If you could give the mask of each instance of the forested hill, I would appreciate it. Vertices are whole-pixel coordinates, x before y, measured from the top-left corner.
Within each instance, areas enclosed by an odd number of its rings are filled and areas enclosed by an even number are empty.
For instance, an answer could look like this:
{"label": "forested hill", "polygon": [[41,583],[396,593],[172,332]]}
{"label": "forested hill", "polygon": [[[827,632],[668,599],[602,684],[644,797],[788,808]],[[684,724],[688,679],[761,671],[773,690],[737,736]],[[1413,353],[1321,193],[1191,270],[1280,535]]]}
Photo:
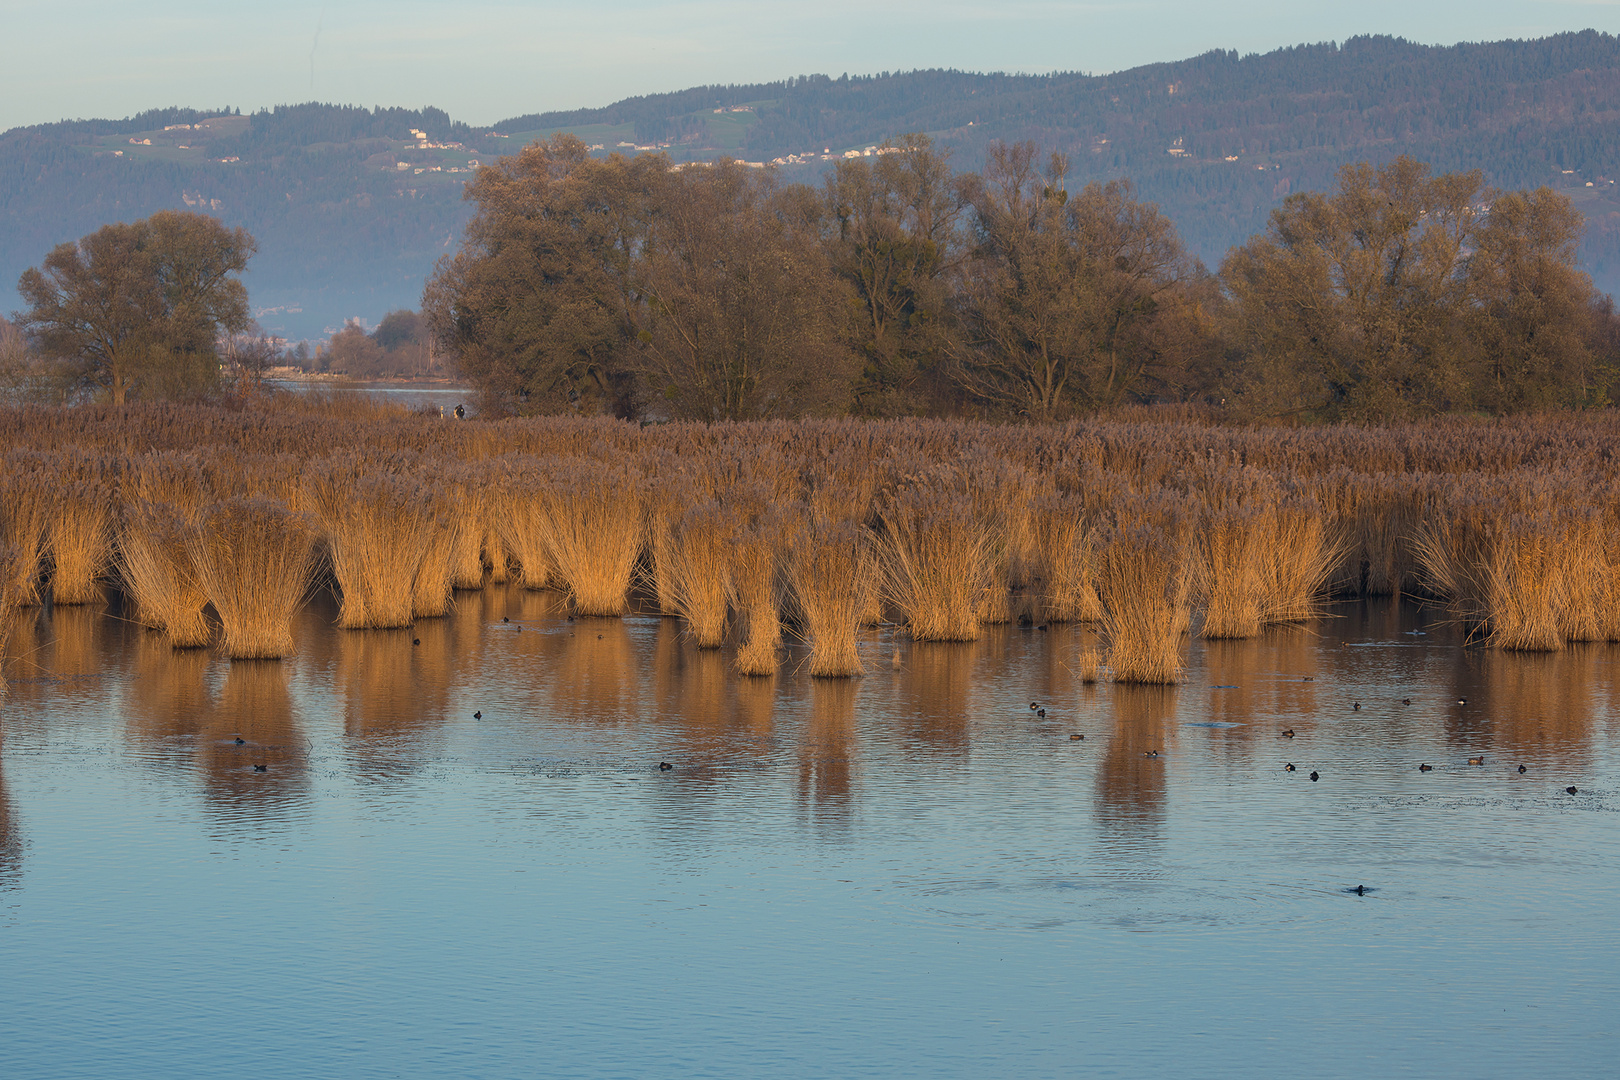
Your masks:
{"label": "forested hill", "polygon": [[1428,47],[1380,36],[1245,56],[1223,51],[1105,76],[1034,76],[931,71],[852,77],[807,76],[764,85],[704,87],[622,101],[601,109],[521,116],[475,130],[437,110],[369,109],[310,104],[252,114],[169,108],[118,121],[77,121],[15,129],[0,136],[0,275],[7,287],[55,243],[166,207],[204,209],[253,232],[261,244],[248,283],[264,324],[295,336],[316,335],[354,314],[376,321],[390,307],[414,306],[435,258],[453,249],[469,211],[459,194],[475,163],[563,129],[610,153],[661,149],[678,160],[729,156],[781,164],[790,179],[814,180],[828,160],[912,131],[926,131],[954,149],[957,168],[977,168],[989,140],[1033,139],[1070,154],[1078,179],[1130,176],[1143,196],[1163,206],[1189,244],[1213,266],[1229,247],[1263,227],[1269,210],[1288,192],[1328,186],[1343,163],[1409,154],[1444,170],[1479,168],[1503,187],[1551,185],[1567,190],[1589,218],[1586,264],[1606,291],[1620,285],[1620,80],[1620,40],[1589,30],[1540,40]]}

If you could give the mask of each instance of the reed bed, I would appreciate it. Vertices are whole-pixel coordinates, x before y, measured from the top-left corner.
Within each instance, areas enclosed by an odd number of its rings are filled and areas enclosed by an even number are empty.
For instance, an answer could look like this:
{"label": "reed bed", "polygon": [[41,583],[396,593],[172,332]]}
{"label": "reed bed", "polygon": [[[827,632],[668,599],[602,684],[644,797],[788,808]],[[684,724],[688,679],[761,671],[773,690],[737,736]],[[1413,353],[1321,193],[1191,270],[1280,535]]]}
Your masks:
{"label": "reed bed", "polygon": [[983,522],[975,516],[971,502],[945,484],[921,484],[899,492],[888,501],[882,516],[884,530],[879,547],[883,586],[915,641],[969,641],[978,639],[985,596],[990,591],[994,569],[993,541],[985,535]]}
{"label": "reed bed", "polygon": [[1154,507],[1147,514],[1136,509],[1120,514],[1121,520],[1099,539],[1098,579],[1103,611],[1102,627],[1108,643],[1107,665],[1116,683],[1171,684],[1180,681],[1182,639],[1190,624],[1195,570],[1192,528],[1184,516],[1173,508]]}
{"label": "reed bed", "polygon": [[[601,418],[557,417],[449,424],[395,410],[287,400],[239,412],[198,405],[0,409],[0,542],[15,552],[4,573],[12,604],[91,602],[111,583],[132,598],[137,616],[180,646],[206,638],[201,567],[194,565],[197,523],[237,500],[271,499],[286,514],[309,513],[345,627],[401,627],[446,611],[453,591],[515,577],[526,589],[561,590],[576,614],[622,615],[640,590],[659,611],[682,616],[691,639],[707,650],[735,639],[738,673],[774,672],[785,625],[808,636],[817,672],[849,667],[844,600],[859,598],[854,627],[894,618],[916,642],[974,641],[984,626],[1011,620],[1096,622],[1106,647],[1091,667],[1123,682],[1175,678],[1182,636],[1249,637],[1274,624],[1317,618],[1326,598],[1418,593],[1449,605],[1491,645],[1523,651],[1560,649],[1568,641],[1620,641],[1620,414],[1552,414],[1495,421],[1448,419],[1383,427],[1235,428],[1211,424],[1194,409],[1145,409],[1060,425],[1007,427],[948,420],[828,420],[642,426]],[[830,593],[829,567],[841,559],[852,577]],[[815,523],[794,537],[786,521]]]}
{"label": "reed bed", "polygon": [[312,571],[316,529],[311,519],[267,498],[232,496],[204,510],[191,534],[190,553],[201,587],[221,619],[221,650],[234,660],[278,659],[293,653],[292,620],[305,597]]}
{"label": "reed bed", "polygon": [[642,546],[645,481],[639,472],[588,458],[557,460],[549,465],[550,476],[540,505],[539,528],[554,571],[578,615],[616,617],[626,612],[630,587]]}
{"label": "reed bed", "polygon": [[351,458],[330,462],[310,475],[306,492],[321,528],[341,595],[338,625],[347,629],[407,627],[413,622],[417,598],[417,578],[430,547],[443,527],[432,492],[417,480],[398,473],[394,463],[381,461],[373,472],[363,460]]}
{"label": "reed bed", "polygon": [[669,547],[660,570],[667,574],[668,588],[673,607],[685,620],[691,637],[700,649],[719,648],[724,641],[731,588],[731,553],[737,524],[732,513],[715,500],[706,499],[688,507],[674,525]]}
{"label": "reed bed", "polygon": [[183,509],[168,503],[154,503],[143,499],[125,505],[118,533],[116,564],[126,592],[135,600],[135,616],[140,623],[163,633],[172,648],[196,648],[208,645],[214,633],[204,611],[209,599],[199,582],[190,547],[191,534],[195,527],[196,508]]}
{"label": "reed bed", "polygon": [[808,673],[816,677],[851,677],[864,671],[856,645],[866,603],[865,586],[869,579],[864,566],[869,557],[867,536],[854,522],[840,522],[810,524],[796,540],[791,561],[793,590],[810,646]]}
{"label": "reed bed", "polygon": [[42,600],[39,588],[39,575],[44,556],[45,540],[50,519],[49,483],[45,475],[43,454],[26,450],[11,450],[0,462],[0,543],[13,550],[13,556],[6,564],[5,585],[15,604],[22,606],[37,606]]}
{"label": "reed bed", "polygon": [[744,637],[737,651],[735,666],[738,674],[750,676],[772,676],[778,668],[782,631],[779,573],[786,528],[779,515],[773,514],[753,523],[738,536],[733,548],[729,578],[730,602],[744,624]]}

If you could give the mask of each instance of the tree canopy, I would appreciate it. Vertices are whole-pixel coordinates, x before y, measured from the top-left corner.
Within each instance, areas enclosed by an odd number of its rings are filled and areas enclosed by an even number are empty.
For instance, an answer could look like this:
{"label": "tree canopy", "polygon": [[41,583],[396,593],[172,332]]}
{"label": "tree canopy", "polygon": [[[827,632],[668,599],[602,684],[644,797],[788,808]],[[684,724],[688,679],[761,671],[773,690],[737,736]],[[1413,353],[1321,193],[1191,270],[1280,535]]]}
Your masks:
{"label": "tree canopy", "polygon": [[48,254],[42,266],[24,271],[17,288],[29,307],[15,318],[43,355],[60,361],[74,383],[119,405],[132,398],[177,396],[209,388],[218,378],[220,336],[246,331],[250,321],[245,287],[238,277],[256,248],[253,239],[242,229],[229,229],[205,215],[166,210],[134,223],[108,225],[74,243],[61,243]]}

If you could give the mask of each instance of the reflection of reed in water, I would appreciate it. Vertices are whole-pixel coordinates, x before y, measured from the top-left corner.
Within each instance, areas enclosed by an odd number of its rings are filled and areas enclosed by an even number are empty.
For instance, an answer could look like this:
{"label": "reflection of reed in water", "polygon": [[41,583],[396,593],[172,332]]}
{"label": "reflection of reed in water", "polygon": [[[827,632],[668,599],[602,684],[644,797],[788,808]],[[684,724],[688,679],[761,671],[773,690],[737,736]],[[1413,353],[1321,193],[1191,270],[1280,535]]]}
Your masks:
{"label": "reflection of reed in water", "polygon": [[699,648],[673,619],[663,619],[659,624],[652,655],[653,671],[652,685],[656,708],[662,717],[682,724],[693,750],[702,755],[768,751],[767,738],[772,731],[776,689],[775,678],[737,678],[724,651]]}
{"label": "reflection of reed in water", "polygon": [[858,683],[852,680],[814,679],[812,683],[810,697],[811,714],[800,744],[797,794],[800,805],[832,820],[847,820],[850,802],[855,706]]}
{"label": "reflection of reed in water", "polygon": [[548,680],[556,711],[561,715],[603,720],[616,720],[635,715],[639,705],[636,657],[629,629],[623,618],[580,618],[570,625],[572,636],[562,635],[554,667],[555,677]]}
{"label": "reflection of reed in water", "polygon": [[206,674],[213,658],[209,651],[196,649],[175,649],[166,635],[147,629],[137,634],[133,642],[133,677],[128,680],[125,701],[125,718],[141,736],[151,740],[196,734],[208,709]]}
{"label": "reflection of reed in water", "polygon": [[661,714],[680,719],[694,736],[722,736],[729,727],[728,692],[731,672],[723,651],[696,647],[691,641],[681,639],[677,625],[665,619],[660,626],[654,656],[656,667],[654,682]]}
{"label": "reflection of reed in water", "polygon": [[962,750],[968,746],[968,722],[973,672],[981,643],[975,642],[912,642],[901,671],[900,706],[904,714],[901,722],[910,737],[938,750]]}
{"label": "reflection of reed in water", "polygon": [[80,606],[55,606],[42,611],[30,608],[19,614],[26,616],[38,611],[37,623],[26,620],[14,627],[15,638],[7,650],[15,678],[8,697],[18,703],[76,696],[104,684],[101,680],[114,676],[125,664],[124,631],[142,632],[108,617],[100,604]]}
{"label": "reflection of reed in water", "polygon": [[[262,807],[307,798],[307,746],[298,725],[288,685],[289,668],[276,660],[238,660],[229,665],[220,698],[199,735],[200,764],[205,774],[208,795],[216,802]],[[265,765],[266,773],[255,772],[255,765]],[[244,745],[235,744],[239,736]]]}
{"label": "reflection of reed in water", "polygon": [[1104,832],[1131,839],[1152,839],[1158,837],[1164,822],[1168,763],[1164,758],[1146,755],[1165,751],[1171,742],[1176,690],[1170,687],[1117,684],[1111,690],[1115,727],[1098,772],[1096,799],[1099,823]]}
{"label": "reflection of reed in water", "polygon": [[[0,746],[0,891],[21,887],[23,845],[21,833],[16,821],[5,779],[3,746]],[[0,739],[3,739],[3,729],[0,729]]]}
{"label": "reflection of reed in water", "polygon": [[451,624],[442,618],[418,622],[414,629],[353,631],[337,636],[337,680],[345,699],[345,733],[358,742],[385,741],[440,725],[446,714],[451,680],[456,665]]}
{"label": "reflection of reed in water", "polygon": [[[1202,646],[1208,685],[1208,720],[1259,728],[1254,734],[1264,737],[1275,734],[1266,725],[1297,728],[1301,735],[1311,729],[1314,710],[1317,663],[1316,637],[1297,625],[1266,628],[1259,637],[1243,640],[1209,640]],[[1227,743],[1234,748],[1251,745],[1245,738],[1235,737]]]}
{"label": "reflection of reed in water", "polygon": [[1596,689],[1609,681],[1608,646],[1579,644],[1554,653],[1511,652],[1504,650],[1480,651],[1476,663],[1459,669],[1452,700],[1466,699],[1467,705],[1448,707],[1446,717],[1447,738],[1460,749],[1483,750],[1482,742],[1502,751],[1541,751],[1566,755],[1588,751],[1594,727]]}

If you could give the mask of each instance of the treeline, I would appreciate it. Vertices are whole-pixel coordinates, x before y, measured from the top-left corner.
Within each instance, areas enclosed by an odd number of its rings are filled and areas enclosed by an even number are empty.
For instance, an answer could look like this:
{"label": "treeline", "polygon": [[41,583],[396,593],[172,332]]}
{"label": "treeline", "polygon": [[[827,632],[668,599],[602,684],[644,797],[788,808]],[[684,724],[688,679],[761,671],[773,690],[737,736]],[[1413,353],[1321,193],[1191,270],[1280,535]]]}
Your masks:
{"label": "treeline", "polygon": [[1486,188],[1479,172],[1436,175],[1412,159],[1344,169],[1333,192],[1289,195],[1263,232],[1229,253],[1215,273],[1189,255],[1168,218],[1122,182],[1069,184],[1070,161],[1028,143],[991,145],[981,172],[952,171],[947,154],[924,136],[909,136],[885,154],[841,162],[819,188],[782,182],[774,173],[731,162],[681,167],[660,156],[592,158],[578,139],[561,135],[483,169],[467,194],[478,207],[459,253],[441,260],[424,293],[424,316],[439,347],[478,388],[490,413],[586,412],[652,419],[736,420],[805,415],[966,415],[1053,420],[1135,402],[1206,402],[1239,417],[1370,418],[1607,404],[1620,389],[1620,321],[1575,262],[1582,222],[1565,197],[1549,190],[1502,192]]}

